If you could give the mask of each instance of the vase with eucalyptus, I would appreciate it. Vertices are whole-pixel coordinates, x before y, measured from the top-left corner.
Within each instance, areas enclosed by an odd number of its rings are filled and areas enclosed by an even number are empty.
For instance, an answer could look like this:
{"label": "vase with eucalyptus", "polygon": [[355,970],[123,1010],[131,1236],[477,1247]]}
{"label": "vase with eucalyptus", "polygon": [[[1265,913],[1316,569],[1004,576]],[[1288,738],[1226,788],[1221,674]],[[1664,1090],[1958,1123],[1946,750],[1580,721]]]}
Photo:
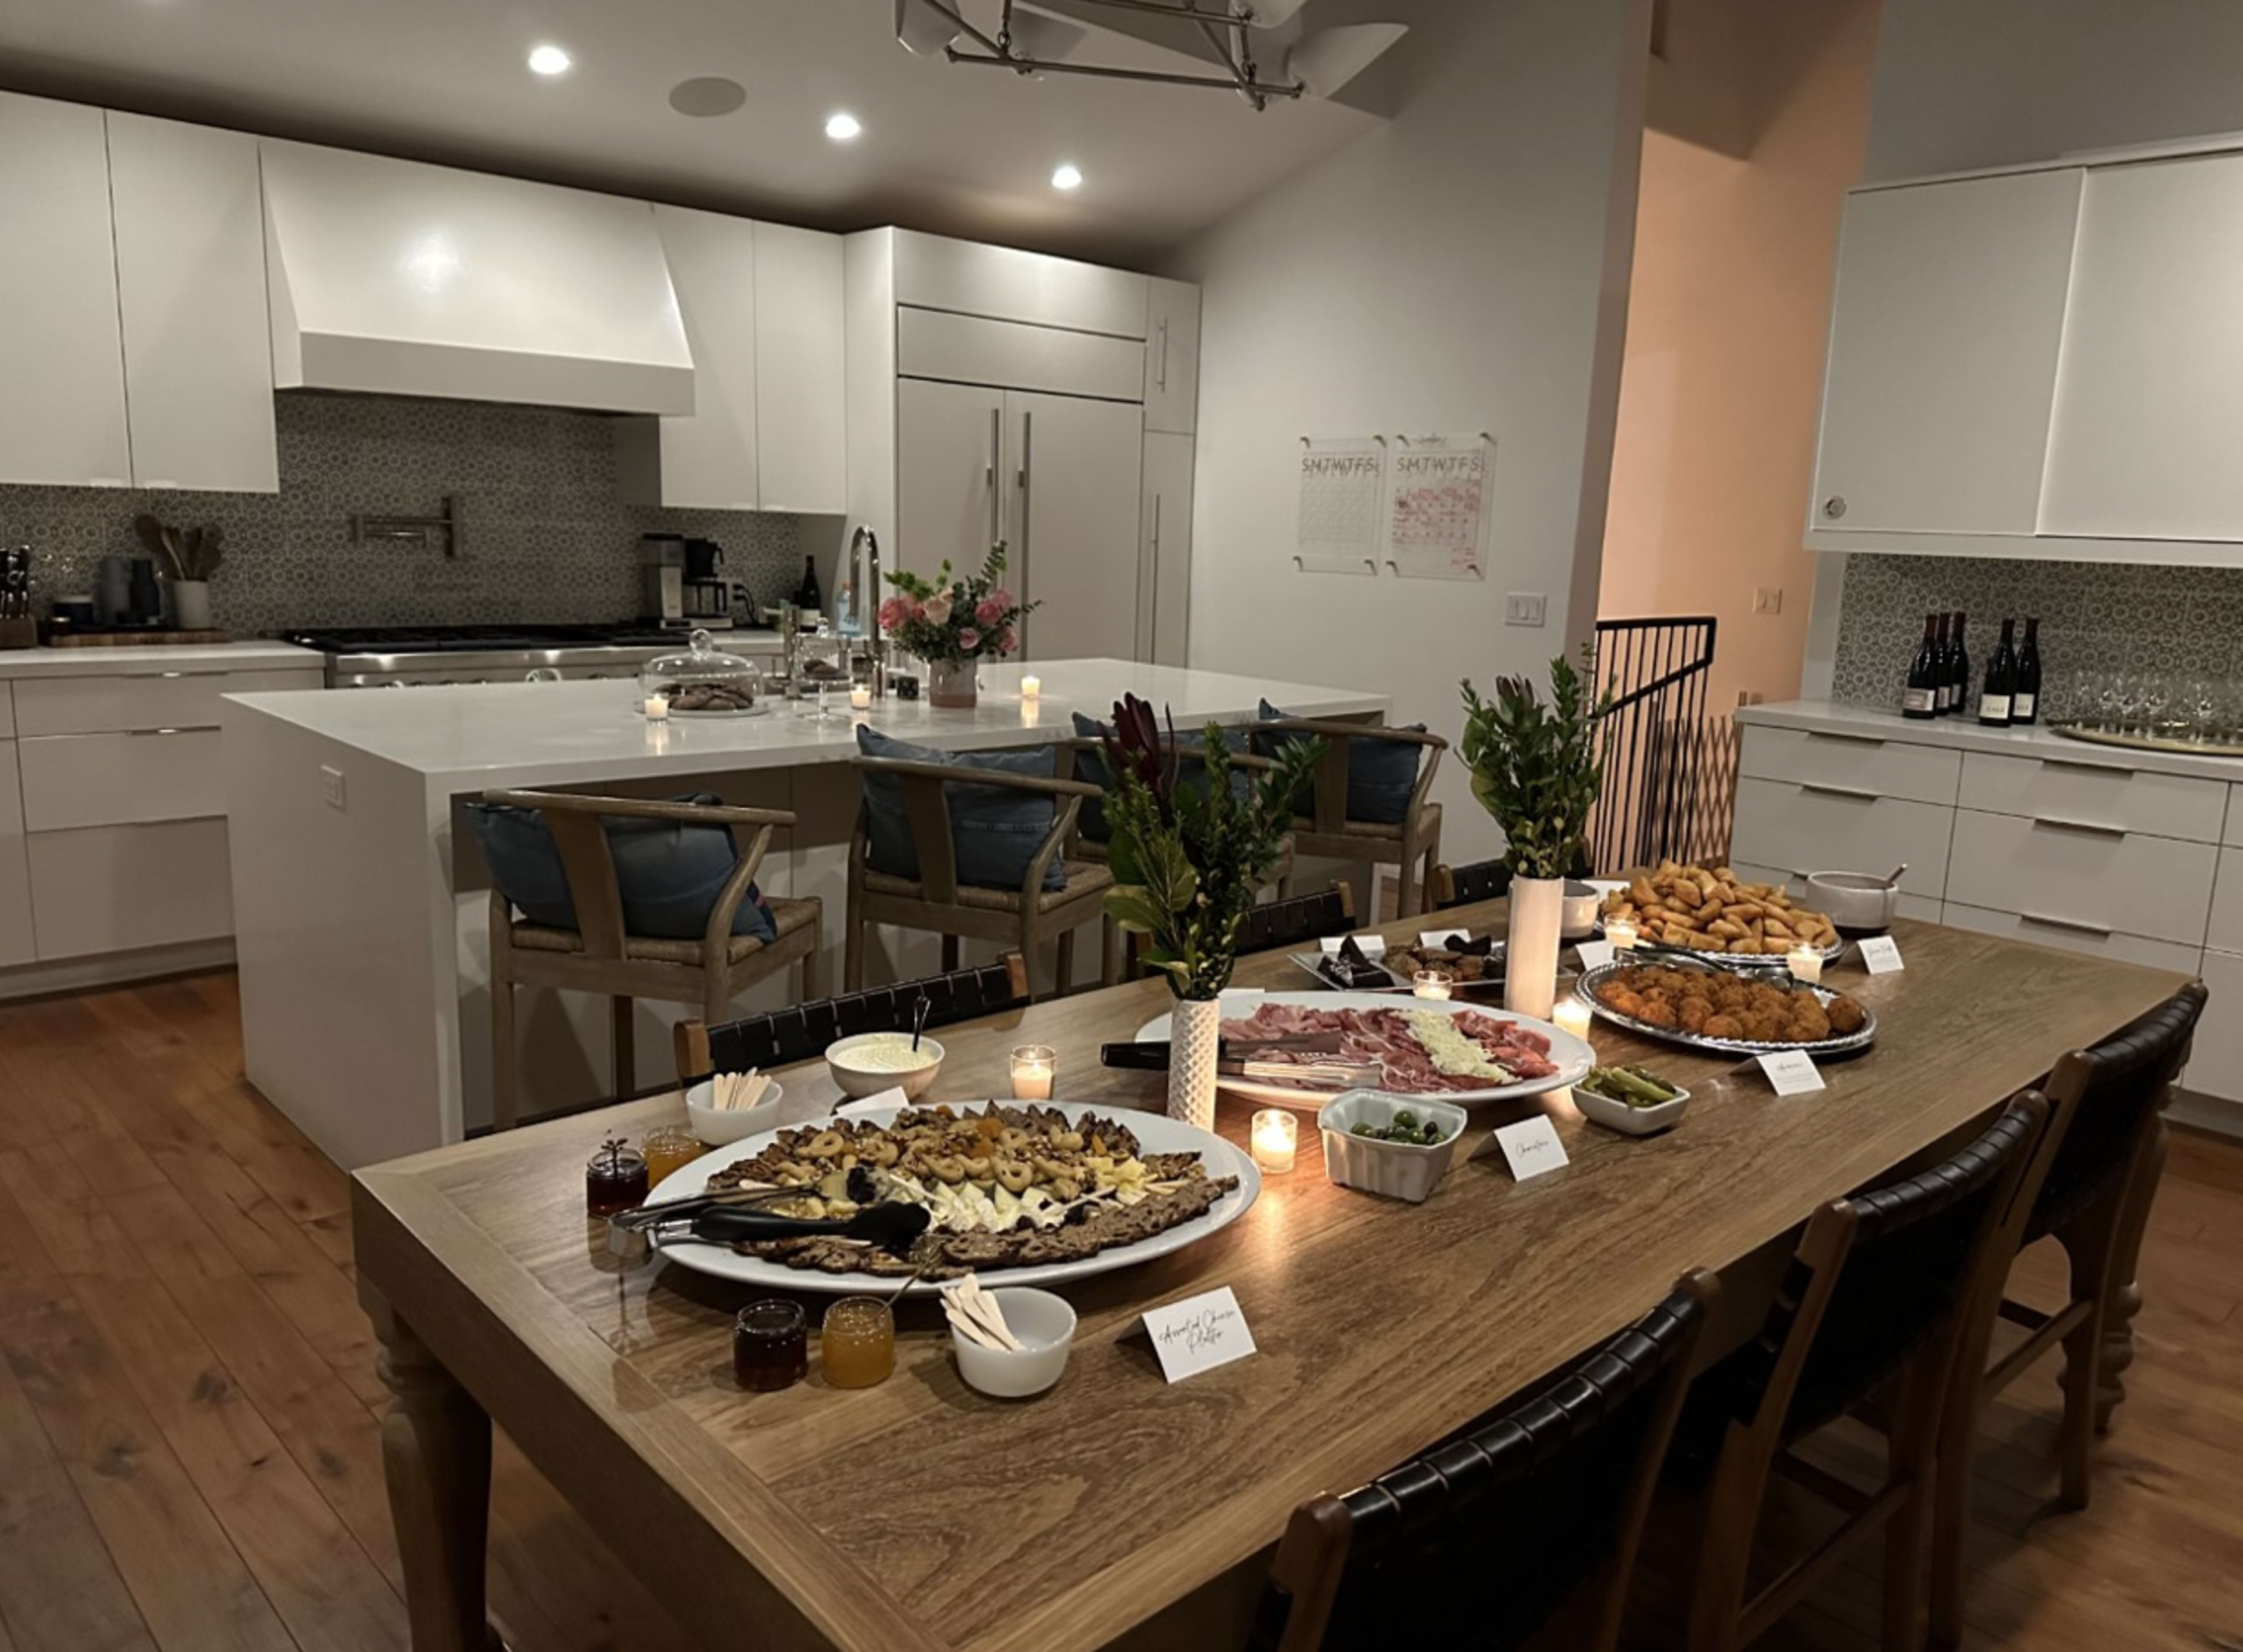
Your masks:
{"label": "vase with eucalyptus", "polygon": [[1143,962],[1164,974],[1174,996],[1168,1111],[1204,1129],[1213,1125],[1222,992],[1233,974],[1238,930],[1281,850],[1291,822],[1294,797],[1306,786],[1323,747],[1319,741],[1289,742],[1264,769],[1250,776],[1233,763],[1219,725],[1208,725],[1202,748],[1187,762],[1170,720],[1165,737],[1149,704],[1131,695],[1115,706],[1113,729],[1102,741],[1111,784],[1106,799],[1115,887],[1105,898],[1106,913],[1125,930],[1146,937]]}
{"label": "vase with eucalyptus", "polygon": [[1459,753],[1472,773],[1472,791],[1505,836],[1505,862],[1513,875],[1509,894],[1510,924],[1505,964],[1505,1005],[1517,1013],[1546,1018],[1553,1008],[1564,883],[1585,855],[1589,819],[1600,789],[1603,771],[1596,725],[1613,701],[1610,688],[1593,690],[1593,649],[1584,647],[1585,670],[1578,670],[1561,655],[1551,661],[1551,698],[1546,704],[1532,682],[1523,677],[1499,678],[1490,698],[1483,700],[1469,679],[1461,684],[1466,719]]}

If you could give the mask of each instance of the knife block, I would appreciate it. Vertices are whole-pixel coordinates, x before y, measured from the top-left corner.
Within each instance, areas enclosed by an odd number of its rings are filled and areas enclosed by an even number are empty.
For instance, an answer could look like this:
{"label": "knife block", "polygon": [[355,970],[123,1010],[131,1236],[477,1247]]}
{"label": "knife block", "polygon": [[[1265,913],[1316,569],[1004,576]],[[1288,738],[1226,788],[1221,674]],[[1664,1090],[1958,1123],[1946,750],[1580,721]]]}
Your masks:
{"label": "knife block", "polygon": [[28,618],[0,619],[0,648],[19,648],[36,647],[38,641],[36,620]]}

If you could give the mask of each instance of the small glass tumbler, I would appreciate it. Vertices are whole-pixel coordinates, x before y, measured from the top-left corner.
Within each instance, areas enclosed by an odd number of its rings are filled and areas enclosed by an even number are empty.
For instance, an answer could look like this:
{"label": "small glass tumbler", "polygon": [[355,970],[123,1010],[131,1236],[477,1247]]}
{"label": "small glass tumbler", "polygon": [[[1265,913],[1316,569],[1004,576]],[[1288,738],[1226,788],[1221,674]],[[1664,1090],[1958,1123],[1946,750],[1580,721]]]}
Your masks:
{"label": "small glass tumbler", "polygon": [[751,1303],[738,1313],[733,1331],[733,1361],[736,1380],[741,1388],[757,1392],[775,1392],[787,1388],[804,1377],[807,1369],[806,1317],[799,1304],[777,1298]]}

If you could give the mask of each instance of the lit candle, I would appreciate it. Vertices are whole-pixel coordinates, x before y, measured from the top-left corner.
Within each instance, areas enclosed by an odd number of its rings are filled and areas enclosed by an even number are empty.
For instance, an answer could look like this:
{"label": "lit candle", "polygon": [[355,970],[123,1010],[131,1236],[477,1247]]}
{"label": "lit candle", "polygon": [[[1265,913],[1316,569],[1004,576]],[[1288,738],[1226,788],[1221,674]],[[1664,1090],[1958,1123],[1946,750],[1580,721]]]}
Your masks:
{"label": "lit candle", "polygon": [[1586,1039],[1590,1031],[1592,1015],[1589,1006],[1577,999],[1568,999],[1556,1003],[1553,1013],[1553,1021],[1561,1031]]}
{"label": "lit candle", "polygon": [[1614,919],[1607,921],[1605,926],[1605,937],[1618,950],[1633,950],[1638,944],[1639,933],[1637,926],[1629,921]]}
{"label": "lit candle", "polygon": [[1452,977],[1442,970],[1427,969],[1417,971],[1412,977],[1412,991],[1417,997],[1433,1000],[1449,1000],[1452,994]]}
{"label": "lit candle", "polygon": [[1056,1063],[1055,1051],[1049,1046],[1033,1044],[1016,1047],[1010,1053],[1010,1071],[1012,1095],[1015,1100],[1050,1100],[1054,1092]]}
{"label": "lit candle", "polygon": [[665,721],[670,715],[669,703],[666,696],[659,694],[647,695],[644,701],[643,708],[644,716],[650,721]]}
{"label": "lit candle", "polygon": [[1784,956],[1787,967],[1794,977],[1804,983],[1815,984],[1821,981],[1823,964],[1822,954],[1819,949],[1803,944],[1793,948]]}
{"label": "lit candle", "polygon": [[1298,1123],[1295,1114],[1284,1109],[1270,1109],[1255,1111],[1251,1120],[1250,1140],[1251,1156],[1257,1168],[1270,1173],[1287,1173],[1294,1170],[1297,1145]]}
{"label": "lit candle", "polygon": [[1041,695],[1041,683],[1039,676],[1031,674],[1023,675],[1020,681],[1020,695],[1024,700],[1034,700]]}
{"label": "lit candle", "polygon": [[852,685],[850,693],[850,706],[856,710],[868,710],[872,704],[872,691],[869,684],[859,683]]}

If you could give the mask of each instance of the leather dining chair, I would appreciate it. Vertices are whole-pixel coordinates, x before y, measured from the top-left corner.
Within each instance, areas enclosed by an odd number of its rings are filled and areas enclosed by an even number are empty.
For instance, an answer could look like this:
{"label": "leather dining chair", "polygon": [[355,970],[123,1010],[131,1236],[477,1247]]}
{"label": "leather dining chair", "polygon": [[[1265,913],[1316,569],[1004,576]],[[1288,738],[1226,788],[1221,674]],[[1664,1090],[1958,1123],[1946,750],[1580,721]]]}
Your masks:
{"label": "leather dining chair", "polygon": [[1257,905],[1243,918],[1236,941],[1239,955],[1308,944],[1326,937],[1352,933],[1359,925],[1354,912],[1351,886],[1337,879],[1326,890]]}
{"label": "leather dining chair", "polygon": [[697,1020],[681,1021],[673,1031],[681,1080],[780,1066],[814,1058],[839,1038],[874,1031],[909,1031],[921,997],[930,1004],[924,1026],[933,1029],[1020,1007],[1029,1001],[1026,962],[1017,952],[1008,952],[994,963],[797,1004],[782,1010],[712,1026]]}
{"label": "leather dining chair", "polygon": [[1453,867],[1444,863],[1434,866],[1428,880],[1428,897],[1431,910],[1439,910],[1506,897],[1514,874],[1501,857]]}

